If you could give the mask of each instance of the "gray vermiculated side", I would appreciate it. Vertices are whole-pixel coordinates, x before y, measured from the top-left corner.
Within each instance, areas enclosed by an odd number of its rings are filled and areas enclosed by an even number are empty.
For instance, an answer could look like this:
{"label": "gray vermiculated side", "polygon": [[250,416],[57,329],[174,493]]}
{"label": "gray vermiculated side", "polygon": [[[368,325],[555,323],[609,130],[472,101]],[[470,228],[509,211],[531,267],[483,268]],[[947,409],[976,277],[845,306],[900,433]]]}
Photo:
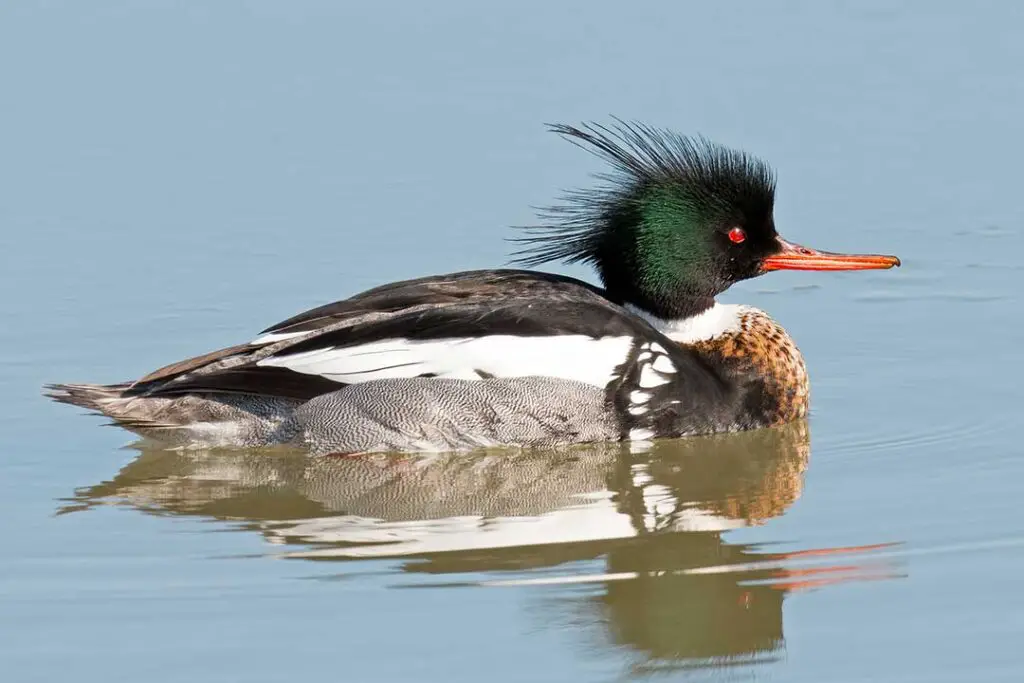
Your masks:
{"label": "gray vermiculated side", "polygon": [[404,450],[436,450],[461,449],[484,445],[518,445],[541,446],[559,443],[617,439],[618,435],[616,420],[606,407],[603,389],[582,383],[545,377],[497,378],[477,381],[441,378],[411,378],[362,383],[314,398],[298,408],[294,416],[307,444],[314,453]]}

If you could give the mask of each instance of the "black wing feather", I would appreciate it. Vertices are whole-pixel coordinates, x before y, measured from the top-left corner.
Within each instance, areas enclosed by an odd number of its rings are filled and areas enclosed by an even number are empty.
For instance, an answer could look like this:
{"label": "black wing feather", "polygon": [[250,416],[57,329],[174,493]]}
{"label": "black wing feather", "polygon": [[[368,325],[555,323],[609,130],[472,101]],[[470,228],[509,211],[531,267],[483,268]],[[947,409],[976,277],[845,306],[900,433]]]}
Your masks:
{"label": "black wing feather", "polygon": [[204,374],[199,373],[154,387],[139,386],[132,392],[149,396],[170,396],[197,393],[229,393],[279,397],[305,401],[317,396],[337,390],[345,386],[320,376],[297,373],[284,368],[249,365],[221,370]]}
{"label": "black wing feather", "polygon": [[450,304],[521,299],[535,299],[573,301],[584,300],[607,301],[603,290],[571,277],[526,270],[508,269],[466,271],[390,283],[364,291],[347,299],[330,303],[308,310],[262,330],[262,334],[313,331],[368,313],[382,313],[397,312],[413,307],[442,306]]}
{"label": "black wing feather", "polygon": [[466,272],[389,284],[301,314],[267,329],[267,333],[309,331],[309,335],[262,346],[240,346],[237,354],[215,355],[215,361],[157,381],[137,383],[132,392],[150,396],[206,392],[244,393],[306,400],[346,385],[320,376],[296,372],[283,367],[257,365],[261,360],[329,348],[351,347],[392,339],[424,340],[474,338],[495,335],[533,336],[586,335],[592,338],[629,336],[641,341],[654,341],[669,349],[681,380],[698,390],[718,386],[720,379],[695,353],[674,343],[641,318],[606,298],[602,290],[572,278],[528,271],[490,270]]}
{"label": "black wing feather", "polygon": [[310,338],[299,340],[279,350],[274,356],[288,355],[327,348],[349,347],[389,339],[428,340],[506,335],[529,337],[585,334],[594,339],[609,336],[633,336],[659,333],[642,320],[609,302],[589,302],[575,303],[525,300],[501,304],[497,306],[482,303],[462,304],[401,314],[386,318],[330,330]]}

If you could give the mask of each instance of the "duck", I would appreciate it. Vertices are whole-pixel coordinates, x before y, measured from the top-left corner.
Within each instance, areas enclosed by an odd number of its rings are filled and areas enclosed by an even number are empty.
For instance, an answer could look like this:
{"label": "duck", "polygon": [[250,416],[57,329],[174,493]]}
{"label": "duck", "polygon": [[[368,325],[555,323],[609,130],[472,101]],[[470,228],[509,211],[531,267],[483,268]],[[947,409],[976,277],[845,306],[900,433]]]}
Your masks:
{"label": "duck", "polygon": [[[710,140],[616,118],[611,123],[551,124],[548,129],[608,164],[595,186],[568,191],[557,205],[541,210],[537,224],[520,227],[509,267],[456,272],[388,283],[303,312],[268,327],[248,341],[166,365],[132,381],[109,384],[50,383],[45,389],[50,398],[98,413],[136,434],[178,447],[244,447],[297,444],[316,454],[460,450],[501,446],[552,447],[599,441],[637,442],[767,428],[807,417],[811,385],[804,359],[788,332],[765,312],[749,305],[719,303],[716,298],[735,283],[780,270],[841,271],[888,269],[901,264],[896,255],[826,253],[781,238],[774,223],[775,172],[764,160]],[[591,266],[601,285],[536,268],[551,262]]]}

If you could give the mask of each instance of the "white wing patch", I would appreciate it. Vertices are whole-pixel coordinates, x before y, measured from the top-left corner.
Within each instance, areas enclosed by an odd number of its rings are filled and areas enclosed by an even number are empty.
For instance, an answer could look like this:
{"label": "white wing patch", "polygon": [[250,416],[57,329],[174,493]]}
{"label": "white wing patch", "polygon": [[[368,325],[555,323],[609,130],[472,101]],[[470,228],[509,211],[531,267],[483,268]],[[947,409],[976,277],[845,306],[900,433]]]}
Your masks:
{"label": "white wing patch", "polygon": [[546,376],[574,380],[604,388],[613,378],[615,368],[625,360],[633,342],[633,337],[605,337],[596,339],[583,335],[563,335],[539,337],[526,337],[511,335],[493,335],[485,337],[426,340],[389,339],[351,347],[330,347],[292,354],[273,356],[257,361],[260,366],[282,367],[305,374],[320,375],[337,382],[356,383],[388,378],[413,377],[426,374],[442,377],[478,380],[482,373],[499,377]]}
{"label": "white wing patch", "polygon": [[292,339],[310,334],[315,330],[311,331],[307,330],[307,331],[284,333],[270,333],[262,335],[251,341],[250,343],[254,345],[266,345],[288,339]]}

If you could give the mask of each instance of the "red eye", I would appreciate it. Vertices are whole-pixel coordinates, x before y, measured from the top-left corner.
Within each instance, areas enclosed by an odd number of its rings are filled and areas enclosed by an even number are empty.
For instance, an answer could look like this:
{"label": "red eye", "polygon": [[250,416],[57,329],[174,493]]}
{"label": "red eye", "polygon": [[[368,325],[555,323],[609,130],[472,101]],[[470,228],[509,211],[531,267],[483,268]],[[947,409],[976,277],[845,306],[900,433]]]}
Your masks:
{"label": "red eye", "polygon": [[730,241],[734,243],[739,244],[745,241],[746,237],[746,233],[742,228],[738,227],[733,227],[728,233],[728,237]]}

